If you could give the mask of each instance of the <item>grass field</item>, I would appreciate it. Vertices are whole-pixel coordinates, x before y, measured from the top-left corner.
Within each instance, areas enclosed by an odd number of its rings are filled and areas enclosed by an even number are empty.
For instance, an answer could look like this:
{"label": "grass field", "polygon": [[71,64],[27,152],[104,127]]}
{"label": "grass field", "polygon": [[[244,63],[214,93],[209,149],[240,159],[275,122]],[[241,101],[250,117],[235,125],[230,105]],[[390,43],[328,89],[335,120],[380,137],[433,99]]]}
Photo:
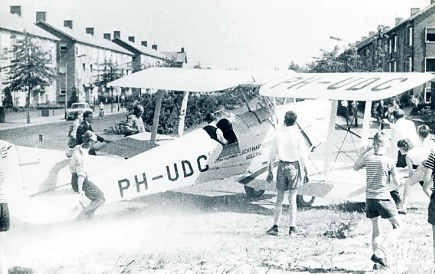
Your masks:
{"label": "grass field", "polygon": [[[233,194],[230,198],[215,200],[202,200],[197,197],[184,197],[166,193],[131,202],[122,203],[116,207],[108,205],[92,220],[76,222],[72,221],[50,225],[33,225],[21,223],[16,224],[9,234],[8,252],[12,265],[31,267],[38,273],[364,273],[371,272],[370,221],[364,216],[364,203],[347,203],[299,210],[298,221],[301,232],[291,237],[287,235],[286,217],[281,218],[280,236],[276,237],[264,235],[272,220],[272,210],[247,202],[241,194]],[[402,217],[403,232],[398,241],[393,244],[389,256],[390,269],[381,273],[431,273],[432,249],[431,229],[426,220],[426,206],[422,203],[414,206],[407,215]],[[382,224],[383,232],[392,231],[386,220]]]}

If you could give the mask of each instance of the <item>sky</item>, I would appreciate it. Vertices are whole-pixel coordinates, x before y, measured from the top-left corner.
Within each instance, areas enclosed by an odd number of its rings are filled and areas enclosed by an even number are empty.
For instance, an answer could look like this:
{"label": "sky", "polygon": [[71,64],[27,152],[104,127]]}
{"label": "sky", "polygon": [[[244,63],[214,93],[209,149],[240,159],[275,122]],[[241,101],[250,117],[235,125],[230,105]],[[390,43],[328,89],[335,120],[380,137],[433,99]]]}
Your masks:
{"label": "sky", "polygon": [[[430,5],[430,0],[263,0],[123,0],[1,0],[0,5],[0,12],[9,12],[9,5],[21,5],[24,19],[34,20],[36,11],[47,11],[47,22],[56,25],[63,25],[63,20],[70,19],[74,21],[74,29],[85,30],[85,27],[95,27],[95,35],[102,36],[106,32],[121,31],[121,38],[125,39],[129,36],[135,36],[136,41],[147,40],[149,45],[157,44],[160,51],[176,51],[184,47],[188,57],[189,67],[199,63],[204,67],[224,69],[286,69],[292,61],[301,65],[311,62],[315,56],[320,56],[322,50],[330,50],[336,45],[344,47],[350,42],[354,42],[367,35],[369,31],[375,31],[379,24],[393,26],[396,17],[409,18],[411,8],[424,8]],[[330,40],[330,36],[340,37],[343,41]]]}

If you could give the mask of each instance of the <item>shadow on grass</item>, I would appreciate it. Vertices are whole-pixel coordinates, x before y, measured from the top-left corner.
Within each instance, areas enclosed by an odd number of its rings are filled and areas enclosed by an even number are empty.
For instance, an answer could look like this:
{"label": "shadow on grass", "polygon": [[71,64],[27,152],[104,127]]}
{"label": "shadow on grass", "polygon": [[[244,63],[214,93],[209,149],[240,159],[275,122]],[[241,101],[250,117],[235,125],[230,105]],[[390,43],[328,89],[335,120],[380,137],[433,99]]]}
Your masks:
{"label": "shadow on grass", "polygon": [[331,268],[320,268],[302,267],[294,267],[296,268],[286,269],[286,271],[292,272],[296,271],[299,272],[318,273],[343,273],[362,274],[367,273],[367,271],[363,270],[353,270],[342,268],[335,267]]}
{"label": "shadow on grass", "polygon": [[[254,200],[248,200],[245,194],[233,192],[227,192],[226,194],[217,196],[210,196],[177,192],[168,191],[168,192],[163,193],[137,199],[135,200],[138,202],[144,202],[148,204],[148,209],[152,210],[161,207],[163,203],[165,208],[175,208],[181,210],[186,210],[188,211],[192,209],[202,212],[214,212],[218,211],[223,212],[230,212],[254,214],[271,215],[273,211],[258,204],[250,203]],[[270,199],[275,195],[265,194],[261,199]]]}
{"label": "shadow on grass", "polygon": [[320,209],[335,210],[343,212],[348,212],[346,213],[353,212],[364,213],[365,211],[365,203],[363,202],[346,202],[338,204],[332,205],[323,206],[325,205],[319,206],[314,206],[310,208],[313,209]]}

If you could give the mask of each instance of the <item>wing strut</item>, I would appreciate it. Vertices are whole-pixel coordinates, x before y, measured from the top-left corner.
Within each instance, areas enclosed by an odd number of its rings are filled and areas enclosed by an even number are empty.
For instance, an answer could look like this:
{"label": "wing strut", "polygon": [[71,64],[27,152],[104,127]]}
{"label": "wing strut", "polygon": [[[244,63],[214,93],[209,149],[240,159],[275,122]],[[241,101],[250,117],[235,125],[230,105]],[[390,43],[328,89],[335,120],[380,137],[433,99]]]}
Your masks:
{"label": "wing strut", "polygon": [[368,144],[368,133],[370,126],[370,122],[372,105],[372,101],[366,101],[365,106],[364,117],[363,121],[361,139],[361,143],[363,146]]}
{"label": "wing strut", "polygon": [[158,90],[156,96],[157,96],[155,105],[155,109],[153,118],[153,122],[151,135],[151,139],[150,141],[153,146],[157,145],[156,144],[157,129],[158,129],[160,115],[162,99],[164,92],[163,90]]}
{"label": "wing strut", "polygon": [[332,100],[331,103],[330,118],[328,128],[328,133],[326,145],[325,159],[324,164],[324,175],[326,180],[327,180],[329,167],[329,163],[331,155],[333,144],[333,137],[332,135],[335,127],[336,115],[337,110],[338,102],[337,100]]}

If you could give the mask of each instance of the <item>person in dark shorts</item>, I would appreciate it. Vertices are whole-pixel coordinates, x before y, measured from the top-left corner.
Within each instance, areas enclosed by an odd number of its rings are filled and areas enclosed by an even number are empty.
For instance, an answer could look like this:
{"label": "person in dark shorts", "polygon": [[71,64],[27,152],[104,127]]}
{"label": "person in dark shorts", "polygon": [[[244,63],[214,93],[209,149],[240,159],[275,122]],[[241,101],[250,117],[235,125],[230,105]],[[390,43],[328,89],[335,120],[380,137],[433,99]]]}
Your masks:
{"label": "person in dark shorts", "polygon": [[[72,186],[75,192],[79,194],[78,204],[82,207],[82,210],[78,216],[78,219],[89,218],[93,216],[95,212],[105,201],[104,193],[93,183],[88,178],[87,171],[88,165],[87,163],[89,155],[88,151],[97,140],[97,136],[92,131],[88,130],[83,134],[82,139],[83,140],[82,144],[75,147],[71,158],[70,167],[72,174]],[[90,203],[86,205],[89,199]]]}
{"label": "person in dark shorts", "polygon": [[[394,157],[396,157],[396,168],[406,168],[407,165],[406,160],[406,154],[403,154],[396,146],[398,141],[402,139],[409,139],[412,144],[417,144],[418,138],[415,125],[413,121],[406,119],[405,112],[396,105],[392,106],[391,133],[391,142],[394,146],[396,148]],[[403,206],[403,202],[400,194],[398,189],[393,189],[390,193],[400,213],[405,213]]]}
{"label": "person in dark shorts", "polygon": [[296,218],[297,206],[296,199],[298,187],[301,185],[303,176],[301,171],[304,170],[306,178],[307,171],[305,164],[308,151],[305,145],[296,123],[297,117],[296,113],[292,111],[288,111],[285,115],[284,122],[285,126],[276,130],[275,135],[272,141],[272,147],[270,156],[268,180],[273,180],[273,176],[272,169],[275,159],[279,159],[276,180],[277,199],[275,204],[274,221],[273,226],[267,230],[267,234],[276,236],[278,233],[279,220],[282,212],[282,205],[285,191],[289,191],[289,235],[296,232]]}
{"label": "person in dark shorts", "polygon": [[387,219],[391,224],[396,235],[400,224],[397,216],[397,209],[395,204],[390,195],[390,190],[398,185],[395,168],[395,164],[393,160],[385,155],[385,147],[387,140],[386,136],[381,132],[374,134],[373,146],[369,146],[363,150],[357,159],[354,165],[354,170],[366,169],[366,216],[372,221],[372,249],[373,253],[370,259],[374,262],[376,267],[387,267],[386,256],[386,249],[380,245],[380,231],[378,221],[379,217]]}
{"label": "person in dark shorts", "polygon": [[433,186],[432,187],[432,193],[430,198],[430,202],[428,208],[428,223],[432,224],[433,252],[433,264],[435,267],[435,190],[434,192],[435,184],[435,151],[433,148],[425,161],[423,162],[424,174],[424,186],[429,185]]}

